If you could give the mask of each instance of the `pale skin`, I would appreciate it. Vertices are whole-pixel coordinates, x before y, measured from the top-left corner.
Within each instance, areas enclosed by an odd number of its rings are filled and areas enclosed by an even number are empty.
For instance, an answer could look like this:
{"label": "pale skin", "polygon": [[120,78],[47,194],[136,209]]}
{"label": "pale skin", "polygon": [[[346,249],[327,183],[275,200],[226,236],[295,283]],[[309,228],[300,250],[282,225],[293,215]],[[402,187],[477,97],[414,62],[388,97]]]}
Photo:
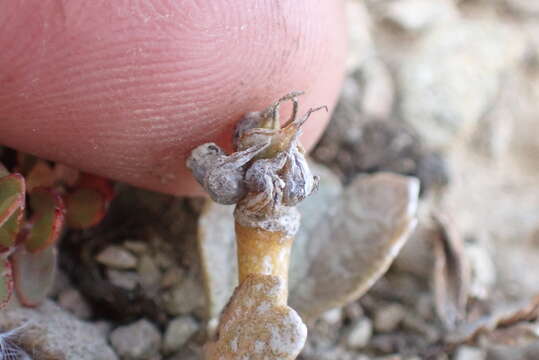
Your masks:
{"label": "pale skin", "polygon": [[[282,95],[297,89],[306,90],[300,104],[304,110],[324,103],[331,109],[335,103],[343,76],[345,52],[344,20],[341,2],[333,0],[300,0],[232,2],[220,1],[169,2],[165,1],[100,2],[33,0],[29,1],[0,1],[0,144],[8,146],[131,184],[163,192],[185,195],[202,194],[185,165],[185,159],[194,146],[213,141],[229,151],[233,125],[247,112],[265,108]],[[308,149],[318,139],[330,115],[320,111],[316,120],[305,123],[301,141]],[[282,106],[283,119],[287,119],[292,107],[289,101]]]}

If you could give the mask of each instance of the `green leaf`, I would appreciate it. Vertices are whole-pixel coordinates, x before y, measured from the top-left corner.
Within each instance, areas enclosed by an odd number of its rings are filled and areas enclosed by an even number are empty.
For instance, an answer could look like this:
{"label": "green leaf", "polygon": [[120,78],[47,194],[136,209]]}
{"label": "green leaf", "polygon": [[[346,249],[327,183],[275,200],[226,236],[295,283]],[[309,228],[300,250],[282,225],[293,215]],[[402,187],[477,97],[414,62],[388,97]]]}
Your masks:
{"label": "green leaf", "polygon": [[23,208],[18,208],[11,216],[0,228],[0,253],[7,251],[8,249],[16,244],[17,236],[20,230],[21,225],[23,216]]}
{"label": "green leaf", "polygon": [[57,240],[63,227],[64,221],[64,205],[61,197],[50,190],[39,188],[33,191],[30,195],[30,206],[34,213],[28,224],[29,229],[23,240],[27,250],[32,253],[40,251],[54,244]]}
{"label": "green leaf", "polygon": [[39,305],[46,297],[53,283],[56,270],[57,254],[57,249],[53,246],[36,253],[30,253],[21,245],[12,256],[13,264],[15,291],[21,303],[26,306],[33,307]]}
{"label": "green leaf", "polygon": [[12,295],[13,291],[13,277],[11,264],[8,259],[0,259],[0,309],[6,306],[10,299]]}
{"label": "green leaf", "polygon": [[93,226],[100,222],[107,212],[110,202],[114,195],[112,186],[108,180],[88,174],[84,174],[81,178],[75,189],[66,195],[67,222],[70,227],[82,229]]}
{"label": "green leaf", "polygon": [[13,174],[0,178],[0,227],[15,213],[17,209],[24,208],[25,192],[25,185],[24,178],[19,174]]}

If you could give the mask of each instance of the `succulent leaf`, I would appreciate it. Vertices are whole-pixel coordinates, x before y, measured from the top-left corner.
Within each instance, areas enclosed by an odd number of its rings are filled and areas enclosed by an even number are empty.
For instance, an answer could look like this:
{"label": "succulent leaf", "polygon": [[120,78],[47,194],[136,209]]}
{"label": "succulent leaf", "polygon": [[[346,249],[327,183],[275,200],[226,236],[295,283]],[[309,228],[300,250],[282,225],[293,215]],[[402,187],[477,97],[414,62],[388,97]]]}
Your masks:
{"label": "succulent leaf", "polygon": [[54,247],[49,247],[40,252],[32,253],[28,252],[22,245],[15,252],[12,257],[16,293],[21,303],[26,306],[33,307],[39,305],[45,298],[53,283],[56,270],[57,249]]}
{"label": "succulent leaf", "polygon": [[37,252],[54,244],[58,239],[64,223],[64,205],[61,197],[50,190],[39,188],[33,191],[30,195],[30,206],[34,213],[28,224],[28,231],[24,237],[24,243],[27,250],[32,253]]}
{"label": "succulent leaf", "polygon": [[8,218],[0,228],[0,253],[5,252],[11,247],[15,245],[17,241],[17,235],[20,230],[23,217],[24,209],[23,207],[20,207]]}
{"label": "succulent leaf", "polygon": [[6,306],[10,299],[12,295],[13,291],[13,282],[12,269],[10,261],[6,259],[1,259],[0,262],[0,309]]}
{"label": "succulent leaf", "polygon": [[24,207],[25,191],[25,185],[24,178],[19,174],[12,174],[1,178],[0,179],[0,226],[2,226],[19,208]]}
{"label": "succulent leaf", "polygon": [[111,184],[108,180],[88,174],[82,175],[78,184],[73,191],[66,195],[67,222],[70,227],[82,229],[94,226],[102,220],[106,213],[110,203],[114,195],[114,192]]}
{"label": "succulent leaf", "polygon": [[50,165],[46,162],[42,160],[37,160],[33,166],[26,176],[27,190],[28,192],[32,192],[33,189],[40,187],[50,187],[54,186],[55,182],[55,175]]}

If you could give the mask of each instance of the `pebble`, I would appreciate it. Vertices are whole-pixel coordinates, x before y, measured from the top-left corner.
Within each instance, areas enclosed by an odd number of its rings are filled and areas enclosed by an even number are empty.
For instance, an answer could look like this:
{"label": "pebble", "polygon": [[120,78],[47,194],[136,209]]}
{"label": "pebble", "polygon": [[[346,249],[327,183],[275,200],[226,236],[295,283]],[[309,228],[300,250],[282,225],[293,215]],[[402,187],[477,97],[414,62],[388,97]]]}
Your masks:
{"label": "pebble", "polygon": [[111,283],[116,286],[130,291],[135,289],[138,284],[138,276],[136,273],[132,272],[121,271],[109,269],[107,271],[107,276]]}
{"label": "pebble", "polygon": [[79,291],[75,289],[66,289],[59,294],[58,300],[58,304],[64,309],[69,311],[77,317],[81,319],[87,319],[91,317],[91,311],[90,307]]}
{"label": "pebble", "polygon": [[140,259],[137,267],[137,271],[139,275],[141,285],[146,289],[150,289],[159,287],[159,283],[161,276],[161,271],[152,257],[145,255],[143,255]]}
{"label": "pebble", "polygon": [[165,332],[164,339],[163,348],[164,352],[168,354],[176,352],[181,349],[193,334],[196,333],[199,327],[197,322],[190,316],[182,316],[174,319],[169,323],[167,328]]}
{"label": "pebble", "polygon": [[462,346],[457,349],[453,358],[455,360],[484,360],[486,359],[486,355],[485,351],[479,348],[470,346]]}
{"label": "pebble", "polygon": [[137,258],[129,251],[119,246],[112,245],[107,247],[98,254],[96,258],[97,261],[109,267],[119,269],[134,269],[137,265]]}
{"label": "pebble", "polygon": [[170,315],[178,315],[190,313],[203,307],[205,302],[204,293],[201,284],[193,277],[188,277],[178,286],[163,294],[165,309]]}
{"label": "pebble", "polygon": [[141,318],[141,320],[126,326],[119,327],[112,331],[110,338],[111,344],[122,359],[129,360],[147,360],[152,359],[157,356],[161,345],[161,335],[155,326],[147,320]]}
{"label": "pebble", "polygon": [[163,289],[167,289],[172,287],[180,283],[183,279],[185,275],[184,276],[184,272],[181,268],[175,267],[174,267],[167,269],[161,279],[161,286]]}
{"label": "pebble", "polygon": [[149,249],[147,243],[140,241],[132,240],[128,240],[123,243],[123,247],[124,247],[129,250],[138,255],[141,255],[147,253]]}
{"label": "pebble", "polygon": [[346,344],[349,348],[354,349],[360,349],[366,346],[369,342],[371,338],[373,329],[372,323],[369,319],[365,317],[353,324],[346,338]]}
{"label": "pebble", "polygon": [[378,308],[375,313],[374,318],[374,328],[379,332],[390,332],[394,331],[405,316],[405,310],[403,306],[399,304],[391,304],[386,306]]}
{"label": "pebble", "polygon": [[336,324],[340,322],[342,318],[343,314],[343,312],[342,308],[334,308],[323,313],[321,316],[322,319],[329,324]]}

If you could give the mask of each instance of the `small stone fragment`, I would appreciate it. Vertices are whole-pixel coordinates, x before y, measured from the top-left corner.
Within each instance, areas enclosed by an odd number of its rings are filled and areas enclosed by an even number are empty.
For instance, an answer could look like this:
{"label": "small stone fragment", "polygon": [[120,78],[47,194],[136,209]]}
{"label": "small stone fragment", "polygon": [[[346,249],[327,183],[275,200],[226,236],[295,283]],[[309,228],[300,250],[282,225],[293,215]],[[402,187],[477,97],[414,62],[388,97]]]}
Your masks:
{"label": "small stone fragment", "polygon": [[119,355],[126,360],[148,360],[157,355],[161,345],[161,335],[155,326],[147,320],[143,319],[129,325],[120,327],[112,331],[110,338],[111,343]]}
{"label": "small stone fragment", "polygon": [[457,350],[453,358],[453,360],[485,360],[486,358],[486,352],[482,349],[477,347],[467,346],[462,346],[457,349]]}
{"label": "small stone fragment", "polygon": [[137,271],[139,275],[141,285],[146,289],[155,289],[159,287],[159,281],[161,278],[161,273],[159,268],[153,258],[149,256],[145,255],[140,258],[137,268]]}
{"label": "small stone fragment", "polygon": [[161,286],[163,289],[167,289],[172,287],[180,283],[183,279],[185,275],[183,270],[177,267],[171,267],[165,272],[161,279]]}
{"label": "small stone fragment", "polygon": [[186,278],[181,284],[173,288],[168,292],[163,295],[164,304],[167,312],[172,315],[178,315],[190,313],[203,307],[205,300],[202,285],[192,276]]}
{"label": "small stone fragment", "polygon": [[111,283],[116,286],[122,288],[126,290],[134,290],[138,283],[138,277],[136,273],[127,271],[121,271],[109,269],[107,271],[107,276]]}
{"label": "small stone fragment", "polygon": [[401,0],[387,3],[389,3],[384,9],[383,18],[403,29],[412,32],[418,32],[424,30],[429,27],[445,21],[446,22],[457,18],[457,10],[453,1],[449,0]]}
{"label": "small stone fragment", "polygon": [[343,312],[342,308],[334,308],[323,313],[321,316],[322,319],[329,324],[336,324],[340,322],[342,318],[343,314]]}
{"label": "small stone fragment", "polygon": [[91,310],[88,304],[79,291],[75,289],[68,289],[63,291],[59,294],[58,301],[59,305],[63,308],[71,312],[77,317],[81,319],[88,319],[91,315]]}
{"label": "small stone fragment", "polygon": [[149,249],[147,243],[141,241],[131,240],[127,240],[129,241],[125,241],[122,245],[127,249],[138,255],[141,255],[147,253]]}
{"label": "small stone fragment", "polygon": [[404,317],[406,311],[402,305],[394,303],[377,309],[374,316],[374,328],[379,332],[390,332],[395,330]]}
{"label": "small stone fragment", "polygon": [[369,318],[364,317],[355,323],[350,330],[346,338],[346,345],[351,349],[359,349],[363,348],[368,345],[371,338],[373,329],[372,323]]}
{"label": "small stone fragment", "polygon": [[169,323],[167,328],[165,332],[163,346],[164,352],[168,354],[173,353],[179,350],[198,329],[199,327],[196,321],[190,316],[182,316],[174,319]]}
{"label": "small stone fragment", "polygon": [[119,246],[111,245],[106,248],[99,253],[96,258],[97,261],[109,267],[119,269],[134,269],[137,265],[137,258],[129,251]]}

